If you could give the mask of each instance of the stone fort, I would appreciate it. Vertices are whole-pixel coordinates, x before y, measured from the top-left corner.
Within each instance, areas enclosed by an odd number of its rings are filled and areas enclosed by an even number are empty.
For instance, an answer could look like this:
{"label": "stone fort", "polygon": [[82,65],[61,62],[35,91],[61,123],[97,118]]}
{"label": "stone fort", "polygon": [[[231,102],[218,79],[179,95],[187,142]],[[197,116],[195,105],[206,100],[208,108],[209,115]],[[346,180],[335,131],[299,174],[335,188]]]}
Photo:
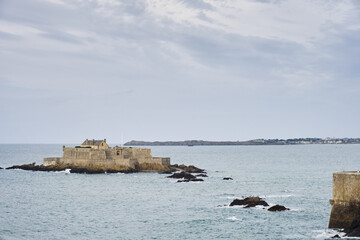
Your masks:
{"label": "stone fort", "polygon": [[58,164],[63,164],[81,167],[92,167],[94,166],[107,168],[126,167],[134,168],[137,165],[146,163],[147,164],[154,164],[166,166],[170,166],[170,158],[152,157],[151,149],[144,148],[122,147],[117,146],[111,147],[106,143],[106,139],[102,140],[98,140],[92,139],[93,140],[86,139],[81,146],[71,147],[67,147],[63,146],[63,157],[58,157],[44,158],[44,165],[46,166]]}

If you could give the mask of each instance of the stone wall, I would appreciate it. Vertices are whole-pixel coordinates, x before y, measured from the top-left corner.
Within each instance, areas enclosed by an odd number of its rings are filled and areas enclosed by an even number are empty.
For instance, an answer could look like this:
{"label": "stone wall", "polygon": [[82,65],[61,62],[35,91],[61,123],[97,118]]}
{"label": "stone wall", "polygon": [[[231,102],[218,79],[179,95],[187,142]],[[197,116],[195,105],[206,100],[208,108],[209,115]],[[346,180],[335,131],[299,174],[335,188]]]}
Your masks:
{"label": "stone wall", "polygon": [[121,167],[133,167],[137,164],[146,163],[155,164],[159,164],[167,166],[171,165],[170,164],[170,158],[153,158],[150,149],[142,148],[118,147],[107,149],[79,148],[63,147],[63,158],[44,158],[44,165],[61,164],[67,164],[76,166],[85,167],[100,166],[108,168]]}
{"label": "stone wall", "polygon": [[166,166],[170,166],[170,158],[166,158],[154,157],[153,159],[152,157],[152,162],[158,164],[160,164]]}
{"label": "stone wall", "polygon": [[62,158],[57,157],[54,157],[50,158],[44,158],[44,165],[46,166],[58,164],[62,161]]}
{"label": "stone wall", "polygon": [[352,222],[360,217],[360,172],[338,172],[333,174],[333,198],[330,202],[332,206],[331,216],[330,214],[329,228],[340,228],[345,229],[345,231],[349,229]]}
{"label": "stone wall", "polygon": [[86,167],[100,166],[108,168],[121,167],[133,167],[134,163],[130,159],[126,159],[120,156],[119,158],[113,158],[114,153],[111,151],[103,149],[81,148],[64,148],[63,159],[62,157],[61,163],[66,164],[77,166]]}

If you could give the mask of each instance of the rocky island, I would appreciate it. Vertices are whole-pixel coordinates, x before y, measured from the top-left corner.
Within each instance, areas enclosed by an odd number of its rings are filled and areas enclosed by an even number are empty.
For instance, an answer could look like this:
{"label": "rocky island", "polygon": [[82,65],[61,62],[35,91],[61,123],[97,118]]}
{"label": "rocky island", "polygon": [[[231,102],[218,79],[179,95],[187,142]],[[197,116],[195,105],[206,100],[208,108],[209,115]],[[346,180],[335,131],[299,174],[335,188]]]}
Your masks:
{"label": "rocky island", "polygon": [[183,171],[187,173],[203,173],[204,170],[191,165],[189,166],[175,164],[173,165],[170,164],[170,158],[157,157],[153,157],[150,149],[146,148],[120,147],[119,146],[111,147],[106,143],[106,139],[102,140],[92,140],[86,139],[80,146],[70,147],[63,146],[63,157],[48,157],[43,159],[43,164],[39,165],[33,163],[21,165],[15,165],[5,169],[19,169],[37,171],[63,171],[69,168],[71,173],[85,173],[89,174],[106,173],[123,173],[146,172],[157,172],[170,174],[177,171]]}

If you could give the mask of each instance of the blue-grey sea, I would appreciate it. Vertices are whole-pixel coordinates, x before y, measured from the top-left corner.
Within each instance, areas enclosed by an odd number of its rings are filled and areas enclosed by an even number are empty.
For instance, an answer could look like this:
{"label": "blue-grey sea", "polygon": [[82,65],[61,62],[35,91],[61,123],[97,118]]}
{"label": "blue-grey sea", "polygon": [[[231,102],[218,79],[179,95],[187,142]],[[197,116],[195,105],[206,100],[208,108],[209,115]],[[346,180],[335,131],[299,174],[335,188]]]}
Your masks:
{"label": "blue-grey sea", "polygon": [[[114,174],[88,175],[84,174],[69,174],[65,172],[37,172],[18,170],[0,170],[0,239],[188,239],[327,239],[337,232],[327,229],[331,207],[328,200],[332,198],[332,172],[360,169],[360,145],[289,145],[287,146],[239,146],[151,147],[153,156],[171,157],[172,163],[191,164],[206,169],[209,177],[203,182],[181,183],[156,173]],[[14,165],[35,162],[41,165],[43,157],[62,156],[62,145],[56,144],[31,145],[27,144],[1,144],[0,149],[0,166],[4,168]],[[227,207],[234,198],[260,195],[271,205],[280,204],[292,209],[285,212],[271,212],[261,208]],[[222,177],[232,177],[233,181],[225,181]]]}

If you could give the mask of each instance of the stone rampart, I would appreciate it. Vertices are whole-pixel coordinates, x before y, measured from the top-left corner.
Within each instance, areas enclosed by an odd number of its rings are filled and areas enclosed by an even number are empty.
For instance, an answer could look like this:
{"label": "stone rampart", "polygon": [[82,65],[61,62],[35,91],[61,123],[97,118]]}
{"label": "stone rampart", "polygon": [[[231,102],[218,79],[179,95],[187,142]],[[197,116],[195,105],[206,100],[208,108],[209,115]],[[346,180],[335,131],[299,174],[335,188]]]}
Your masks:
{"label": "stone rampart", "polygon": [[82,147],[76,148],[67,147],[63,147],[63,158],[44,158],[44,165],[65,164],[82,167],[90,167],[99,166],[107,168],[126,167],[134,167],[138,164],[146,163],[153,164],[158,164],[166,166],[170,166],[170,158],[153,158],[151,153],[151,149],[141,148],[121,147],[117,147],[106,149],[99,149]]}
{"label": "stone rampart", "polygon": [[62,158],[58,157],[53,157],[49,158],[44,158],[44,165],[46,166],[58,164],[62,161]]}
{"label": "stone rampart", "polygon": [[329,224],[329,228],[338,228],[345,229],[346,232],[350,227],[354,220],[360,219],[360,172],[353,172],[338,172],[333,174],[333,198],[330,202],[332,207]]}

